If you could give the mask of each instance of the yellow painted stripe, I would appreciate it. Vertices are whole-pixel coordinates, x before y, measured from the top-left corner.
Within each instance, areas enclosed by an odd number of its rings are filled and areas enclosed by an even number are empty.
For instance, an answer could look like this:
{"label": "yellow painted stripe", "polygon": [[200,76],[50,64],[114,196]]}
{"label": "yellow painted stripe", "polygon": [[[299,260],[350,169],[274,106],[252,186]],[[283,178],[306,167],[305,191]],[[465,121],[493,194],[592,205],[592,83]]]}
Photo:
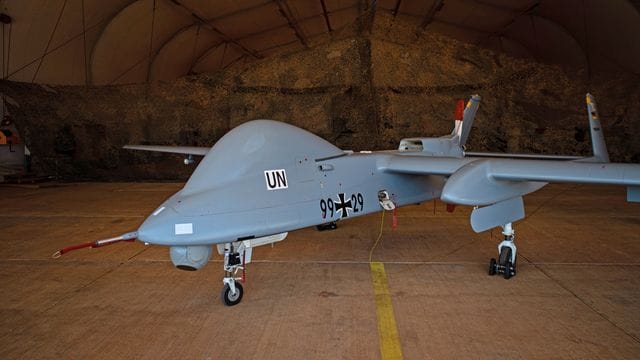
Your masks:
{"label": "yellow painted stripe", "polygon": [[371,262],[370,266],[372,277],[375,296],[377,318],[381,357],[383,360],[394,359],[403,359],[393,308],[389,291],[386,273],[383,262]]}

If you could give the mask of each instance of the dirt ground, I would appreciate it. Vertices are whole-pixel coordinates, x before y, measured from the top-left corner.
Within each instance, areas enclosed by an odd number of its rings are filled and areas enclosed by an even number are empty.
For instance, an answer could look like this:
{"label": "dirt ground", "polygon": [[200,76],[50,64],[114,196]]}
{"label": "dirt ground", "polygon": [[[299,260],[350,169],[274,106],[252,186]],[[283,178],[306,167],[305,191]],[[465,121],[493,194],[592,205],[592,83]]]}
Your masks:
{"label": "dirt ground", "polygon": [[[54,260],[50,254],[67,245],[109,237],[135,229],[149,212],[182,185],[171,183],[83,183],[36,187],[0,187],[0,195],[5,204],[0,211],[0,359],[118,358],[275,359],[380,359],[376,304],[368,256],[380,229],[380,213],[344,222],[335,231],[317,232],[314,228],[293,232],[281,243],[256,249],[247,274],[244,299],[237,307],[224,307],[220,301],[222,265],[218,256],[199,272],[181,272],[172,266],[166,248],[135,243],[78,251]],[[401,349],[405,359],[451,358],[604,359],[638,359],[640,350],[640,204],[626,204],[624,188],[552,185],[525,198],[528,218],[516,224],[519,264],[518,275],[510,280],[486,276],[487,260],[495,255],[500,236],[497,231],[473,234],[468,221],[469,209],[459,208],[451,215],[440,202],[399,209],[398,229],[392,231],[388,216],[381,242],[373,253],[373,260],[384,263]]]}

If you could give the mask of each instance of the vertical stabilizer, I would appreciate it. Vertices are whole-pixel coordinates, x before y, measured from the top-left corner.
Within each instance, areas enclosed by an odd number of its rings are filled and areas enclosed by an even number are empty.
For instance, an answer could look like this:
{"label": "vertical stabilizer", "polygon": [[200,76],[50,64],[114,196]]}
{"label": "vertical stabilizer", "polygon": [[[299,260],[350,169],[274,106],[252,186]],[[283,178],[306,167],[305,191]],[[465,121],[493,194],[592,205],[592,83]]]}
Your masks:
{"label": "vertical stabilizer", "polygon": [[480,103],[481,97],[478,95],[473,95],[465,105],[464,100],[458,100],[454,116],[454,127],[451,133],[442,137],[432,138],[423,137],[409,138],[402,139],[398,148],[401,151],[418,151],[433,156],[464,157],[464,145],[466,142],[473,123],[474,118]]}
{"label": "vertical stabilizer", "polygon": [[475,116],[481,101],[481,97],[476,94],[471,96],[470,100],[467,102],[466,107],[463,114],[460,135],[459,145],[462,147],[465,145],[472,127]]}
{"label": "vertical stabilizer", "polygon": [[594,98],[591,94],[587,93],[586,98],[587,107],[589,120],[593,154],[593,161],[602,162],[609,162],[609,157],[601,126],[600,119],[597,109],[596,103]]}

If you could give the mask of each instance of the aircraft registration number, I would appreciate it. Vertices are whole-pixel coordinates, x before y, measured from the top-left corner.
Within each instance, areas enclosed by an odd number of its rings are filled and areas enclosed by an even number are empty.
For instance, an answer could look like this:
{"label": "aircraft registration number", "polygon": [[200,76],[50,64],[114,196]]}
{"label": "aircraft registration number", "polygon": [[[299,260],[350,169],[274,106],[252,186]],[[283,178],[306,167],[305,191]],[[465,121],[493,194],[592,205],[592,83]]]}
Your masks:
{"label": "aircraft registration number", "polygon": [[364,206],[364,196],[360,193],[353,193],[350,197],[343,193],[339,193],[337,196],[337,200],[330,198],[320,200],[320,208],[323,220],[328,217],[331,218],[338,214],[341,219],[351,215],[349,211],[352,213],[357,213],[362,211]]}

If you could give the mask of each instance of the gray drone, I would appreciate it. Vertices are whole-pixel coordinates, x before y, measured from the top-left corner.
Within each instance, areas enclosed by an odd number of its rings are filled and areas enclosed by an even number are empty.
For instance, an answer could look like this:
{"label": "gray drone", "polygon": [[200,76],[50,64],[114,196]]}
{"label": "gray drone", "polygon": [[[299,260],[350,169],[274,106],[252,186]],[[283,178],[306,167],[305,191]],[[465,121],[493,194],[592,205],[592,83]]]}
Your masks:
{"label": "gray drone", "polygon": [[205,156],[183,187],[151,213],[138,230],[117,237],[62,249],[55,256],[82,247],[99,247],[121,241],[138,241],[169,247],[171,260],[178,269],[199,270],[208,262],[214,245],[224,257],[222,302],[230,306],[238,304],[242,298],[245,266],[251,262],[252,248],[284,240],[290,231],[312,226],[335,226],[336,221],[423,202],[438,198],[448,204],[472,206],[471,226],[476,233],[500,226],[505,239],[498,245],[498,259],[490,259],[489,275],[501,274],[507,279],[516,274],[516,251],[513,222],[525,218],[523,196],[540,189],[550,182],[567,183],[614,184],[627,186],[627,201],[640,202],[640,164],[610,163],[594,99],[587,93],[587,106],[594,156],[585,157],[482,153],[465,152],[464,146],[481,100],[480,96],[474,94],[467,103],[459,101],[453,132],[449,135],[437,138],[409,138],[401,140],[398,150],[371,152],[345,151],[306,131],[288,124],[269,120],[250,121],[231,130],[211,148],[128,145],[124,148],[130,149],[183,154],[187,164],[193,162],[193,156]]}

